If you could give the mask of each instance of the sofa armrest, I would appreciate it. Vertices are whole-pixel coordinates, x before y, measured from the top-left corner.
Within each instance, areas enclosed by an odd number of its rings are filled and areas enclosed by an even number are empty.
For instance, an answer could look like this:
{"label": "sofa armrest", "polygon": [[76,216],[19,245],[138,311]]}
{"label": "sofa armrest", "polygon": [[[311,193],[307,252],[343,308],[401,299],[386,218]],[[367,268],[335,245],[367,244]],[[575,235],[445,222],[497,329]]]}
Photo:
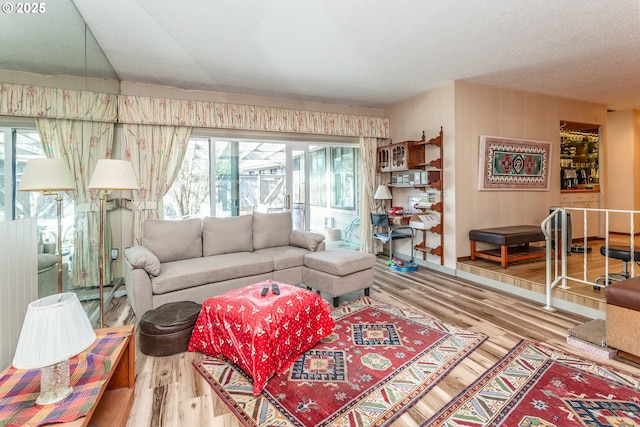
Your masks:
{"label": "sofa armrest", "polygon": [[125,285],[127,292],[128,301],[138,319],[147,311],[153,308],[152,296],[153,296],[151,279],[147,271],[142,268],[133,268],[126,258],[124,267],[125,273]]}
{"label": "sofa armrest", "polygon": [[[289,239],[290,245],[303,248],[311,251],[324,250],[324,244],[325,236],[318,233],[294,229],[291,231]],[[321,245],[321,249],[317,249],[320,247]]]}

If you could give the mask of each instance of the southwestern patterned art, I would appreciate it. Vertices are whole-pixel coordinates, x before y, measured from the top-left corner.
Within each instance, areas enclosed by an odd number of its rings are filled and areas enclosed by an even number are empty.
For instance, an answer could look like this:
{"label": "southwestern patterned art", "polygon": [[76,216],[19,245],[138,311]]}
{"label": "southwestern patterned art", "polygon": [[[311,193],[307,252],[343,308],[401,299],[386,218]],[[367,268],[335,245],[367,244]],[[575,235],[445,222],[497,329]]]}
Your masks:
{"label": "southwestern patterned art", "polygon": [[479,190],[549,190],[549,183],[550,149],[552,144],[548,142],[509,139],[482,135],[480,141]]}
{"label": "southwestern patterned art", "polygon": [[380,426],[390,424],[435,386],[458,363],[484,341],[485,336],[457,328],[432,318],[427,318],[410,311],[375,302],[365,297],[351,304],[334,310],[332,314],[335,322],[334,332],[326,337],[296,360],[288,370],[272,377],[260,395],[252,396],[253,385],[250,378],[235,365],[223,359],[209,359],[193,362],[196,368],[244,425],[257,427],[276,426],[360,426]]}
{"label": "southwestern patterned art", "polygon": [[509,426],[616,427],[640,425],[640,378],[552,349],[543,345],[523,340],[502,359],[425,424],[431,427],[447,426]]}

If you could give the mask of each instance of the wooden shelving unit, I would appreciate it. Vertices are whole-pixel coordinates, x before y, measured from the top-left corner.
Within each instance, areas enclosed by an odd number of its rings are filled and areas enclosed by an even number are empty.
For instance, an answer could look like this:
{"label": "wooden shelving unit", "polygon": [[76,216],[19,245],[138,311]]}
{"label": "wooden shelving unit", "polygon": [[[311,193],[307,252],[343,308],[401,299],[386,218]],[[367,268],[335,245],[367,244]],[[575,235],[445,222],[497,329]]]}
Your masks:
{"label": "wooden shelving unit", "polygon": [[[439,224],[426,228],[413,228],[422,232],[422,242],[414,246],[415,250],[422,252],[424,261],[427,254],[440,257],[440,263],[444,266],[444,206],[442,192],[444,188],[443,181],[443,131],[442,126],[438,135],[427,141],[424,130],[420,140],[414,141],[405,141],[384,146],[378,147],[378,171],[382,173],[391,173],[392,181],[389,188],[414,188],[424,191],[430,189],[440,192],[440,201],[427,207],[415,206],[415,208],[425,212],[429,211],[439,213]],[[426,178],[421,174],[422,179],[418,182],[409,183],[404,180],[399,184],[395,178],[393,173],[417,171],[425,171]],[[432,247],[426,245],[428,233],[438,234],[440,238],[438,246]],[[427,148],[435,146],[436,150]]]}
{"label": "wooden shelving unit", "polygon": [[[422,252],[424,261],[426,258],[426,254],[429,254],[440,257],[440,263],[444,266],[444,207],[442,191],[444,187],[443,182],[443,130],[442,126],[438,135],[422,143],[421,146],[425,147],[430,145],[438,148],[439,157],[429,160],[426,159],[427,152],[425,149],[425,159],[422,165],[427,171],[427,173],[434,172],[434,179],[429,179],[428,187],[440,192],[440,201],[428,207],[415,206],[415,208],[424,212],[431,211],[439,214],[440,222],[428,229],[416,229],[422,232],[422,242],[414,246],[415,250]],[[439,234],[439,245],[434,247],[426,245],[428,233]]]}

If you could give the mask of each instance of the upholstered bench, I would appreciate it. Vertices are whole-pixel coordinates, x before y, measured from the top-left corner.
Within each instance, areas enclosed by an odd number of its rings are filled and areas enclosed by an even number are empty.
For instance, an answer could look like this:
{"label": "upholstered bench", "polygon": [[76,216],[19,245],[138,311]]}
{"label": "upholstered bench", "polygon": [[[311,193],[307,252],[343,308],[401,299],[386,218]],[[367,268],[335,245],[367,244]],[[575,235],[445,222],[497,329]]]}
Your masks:
{"label": "upholstered bench", "polygon": [[308,287],[328,294],[333,296],[333,304],[336,308],[339,303],[339,297],[348,293],[364,289],[364,294],[368,296],[370,288],[373,283],[373,268],[376,262],[376,258],[373,254],[345,249],[334,249],[306,254],[304,258],[303,283]]}
{"label": "upholstered bench", "polygon": [[[510,262],[541,258],[546,256],[546,248],[530,247],[529,242],[545,241],[545,237],[540,226],[530,225],[519,225],[517,226],[512,226],[482,229],[478,229],[469,231],[469,236],[471,252],[471,260],[476,260],[476,258],[482,258],[500,262],[503,269],[507,267]],[[476,251],[476,242],[481,242],[500,246],[500,250]]]}
{"label": "upholstered bench", "polygon": [[182,301],[165,304],[155,309],[145,312],[139,321],[139,346],[142,353],[152,356],[165,356],[187,351],[187,347],[195,324],[201,309],[201,305],[190,301]]}
{"label": "upholstered bench", "polygon": [[640,325],[640,277],[634,277],[628,279],[614,282],[605,287],[606,311],[606,342],[608,346],[618,349],[619,355],[632,360],[636,362],[640,362],[640,329],[635,325]]}

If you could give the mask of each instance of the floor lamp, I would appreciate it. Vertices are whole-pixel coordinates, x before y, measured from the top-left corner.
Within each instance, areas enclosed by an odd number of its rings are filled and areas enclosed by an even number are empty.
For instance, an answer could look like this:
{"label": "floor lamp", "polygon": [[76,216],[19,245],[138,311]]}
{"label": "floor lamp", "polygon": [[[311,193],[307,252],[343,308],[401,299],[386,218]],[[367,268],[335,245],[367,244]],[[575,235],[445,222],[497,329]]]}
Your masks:
{"label": "floor lamp", "polygon": [[46,196],[56,195],[57,217],[57,245],[58,267],[58,293],[62,293],[63,282],[62,275],[63,270],[62,265],[62,225],[61,221],[62,209],[62,200],[61,191],[76,190],[75,181],[67,164],[64,159],[42,158],[35,158],[28,161],[18,187],[19,191],[37,191]]}
{"label": "floor lamp", "polygon": [[100,328],[103,328],[104,280],[104,259],[105,255],[104,246],[104,217],[105,215],[104,204],[106,197],[111,191],[118,190],[131,190],[138,189],[138,186],[131,162],[122,160],[108,159],[102,159],[98,161],[87,189],[97,191],[99,198],[99,268]]}

